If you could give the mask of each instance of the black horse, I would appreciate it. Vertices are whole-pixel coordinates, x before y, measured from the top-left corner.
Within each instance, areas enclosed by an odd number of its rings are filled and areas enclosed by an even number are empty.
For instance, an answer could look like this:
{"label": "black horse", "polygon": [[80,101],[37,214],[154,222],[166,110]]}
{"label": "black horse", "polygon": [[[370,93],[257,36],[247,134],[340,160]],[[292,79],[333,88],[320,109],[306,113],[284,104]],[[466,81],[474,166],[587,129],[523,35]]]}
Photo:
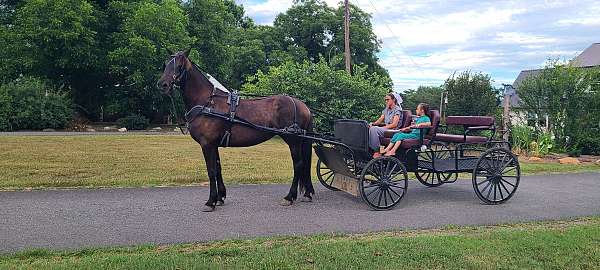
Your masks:
{"label": "black horse", "polygon": [[[207,168],[210,185],[210,195],[202,211],[213,211],[217,205],[222,205],[226,196],[226,191],[221,172],[221,164],[218,149],[222,144],[226,132],[230,132],[227,146],[234,147],[244,147],[259,144],[268,140],[273,137],[273,133],[255,129],[239,124],[233,124],[225,119],[200,114],[189,121],[189,132],[193,139],[201,145]],[[219,90],[209,81],[208,77],[193,64],[188,58],[189,50],[171,55],[170,59],[165,63],[163,73],[157,84],[164,94],[170,95],[175,85],[179,86],[187,111],[198,105],[210,107],[212,111],[228,113],[230,106],[227,102],[230,93]],[[277,95],[264,98],[240,100],[239,104],[236,110],[236,116],[253,124],[271,128],[283,129],[291,126],[295,126],[307,131],[312,131],[312,115],[308,107],[301,101],[285,95]],[[292,135],[280,135],[289,146],[293,162],[294,175],[289,193],[284,198],[281,205],[291,205],[297,198],[298,188],[305,193],[301,201],[311,201],[314,190],[311,180],[311,158],[312,154],[311,141]]]}

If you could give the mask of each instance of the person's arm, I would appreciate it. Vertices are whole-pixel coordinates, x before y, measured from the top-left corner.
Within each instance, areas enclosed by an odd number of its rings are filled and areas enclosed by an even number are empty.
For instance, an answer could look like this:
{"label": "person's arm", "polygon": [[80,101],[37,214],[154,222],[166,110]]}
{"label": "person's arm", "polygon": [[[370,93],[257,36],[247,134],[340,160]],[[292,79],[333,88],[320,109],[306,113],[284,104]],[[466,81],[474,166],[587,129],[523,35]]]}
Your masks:
{"label": "person's arm", "polygon": [[377,121],[371,123],[371,126],[377,126],[383,123],[383,122],[385,118],[383,114],[376,120]]}
{"label": "person's arm", "polygon": [[429,127],[431,126],[431,122],[426,122],[422,123],[416,124],[410,127],[419,128]]}
{"label": "person's arm", "polygon": [[399,119],[400,118],[399,115],[394,115],[392,119],[392,122],[389,124],[384,126],[384,128],[391,129],[396,129],[398,127]]}

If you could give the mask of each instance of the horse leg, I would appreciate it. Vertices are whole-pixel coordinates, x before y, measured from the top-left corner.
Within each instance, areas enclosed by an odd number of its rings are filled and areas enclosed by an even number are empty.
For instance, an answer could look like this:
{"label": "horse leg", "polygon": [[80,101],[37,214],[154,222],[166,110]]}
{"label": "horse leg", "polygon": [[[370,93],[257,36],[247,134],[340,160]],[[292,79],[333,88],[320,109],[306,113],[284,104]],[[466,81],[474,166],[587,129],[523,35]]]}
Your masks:
{"label": "horse leg", "polygon": [[291,187],[289,193],[284,198],[281,204],[285,206],[291,205],[296,200],[298,191],[298,184],[301,173],[302,164],[301,147],[297,140],[289,140],[283,139],[288,143],[290,150],[292,158],[293,164],[294,175]]}
{"label": "horse leg", "polygon": [[216,203],[218,199],[217,184],[216,186],[217,180],[217,146],[203,145],[202,150],[205,159],[209,180],[209,189],[210,193],[209,198],[202,210],[202,211],[207,212],[214,211]]}
{"label": "horse leg", "polygon": [[224,205],[224,200],[226,197],[226,189],[223,181],[222,172],[221,162],[219,153],[217,147],[216,154],[216,162],[217,170],[216,174],[217,186],[217,195],[218,195],[216,203],[217,206]]}
{"label": "horse leg", "polygon": [[300,181],[304,188],[304,193],[303,197],[300,201],[307,202],[312,202],[312,196],[315,192],[312,184],[311,177],[311,170],[312,150],[311,145],[312,147],[312,141],[308,140],[302,140],[302,146],[301,151],[302,149],[303,168],[301,169],[302,175]]}

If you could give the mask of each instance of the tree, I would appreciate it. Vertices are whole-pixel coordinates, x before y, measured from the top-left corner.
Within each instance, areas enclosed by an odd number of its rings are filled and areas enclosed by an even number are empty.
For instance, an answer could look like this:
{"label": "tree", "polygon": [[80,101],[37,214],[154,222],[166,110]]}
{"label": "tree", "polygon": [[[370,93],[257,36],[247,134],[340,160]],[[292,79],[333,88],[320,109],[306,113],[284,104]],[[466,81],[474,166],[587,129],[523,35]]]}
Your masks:
{"label": "tree", "polygon": [[326,55],[328,47],[332,40],[334,34],[332,28],[336,19],[334,12],[326,3],[318,0],[295,0],[293,6],[284,13],[279,14],[274,21],[274,28],[280,33],[286,47],[291,46],[297,46],[306,49],[308,59],[313,62],[318,62],[320,57]]}
{"label": "tree", "polygon": [[[351,47],[351,58],[353,65],[367,65],[370,72],[376,72],[383,76],[389,76],[388,71],[379,65],[377,54],[380,50],[381,44],[374,32],[371,21],[371,15],[365,12],[355,5],[349,4],[350,14],[350,24],[349,26]],[[333,47],[339,51],[341,56],[341,49],[344,48],[344,6],[340,4],[335,11],[335,19],[333,29],[332,27],[333,36],[332,40],[328,47],[328,51]],[[339,68],[344,68],[343,62],[339,61]]]}
{"label": "tree", "polygon": [[61,83],[68,84],[75,76],[82,75],[80,71],[87,71],[97,63],[97,44],[95,27],[97,26],[97,20],[94,15],[95,9],[88,1],[74,0],[29,0],[16,12],[14,30],[21,42],[25,42],[26,46],[20,48],[20,52],[30,58],[24,61],[29,72],[42,76]]}
{"label": "tree", "polygon": [[[337,9],[330,8],[327,4],[319,0],[295,0],[293,6],[284,13],[278,15],[274,22],[275,31],[279,33],[285,48],[305,48],[308,59],[313,62],[318,62],[322,56],[329,61],[331,65],[339,69],[344,69],[345,65],[343,60],[344,38],[344,6],[340,3]],[[373,32],[370,15],[354,5],[350,5],[350,28],[351,56],[353,65],[367,66],[369,72],[377,72],[380,76],[389,77],[388,72],[377,63],[378,59],[377,54],[380,48],[380,43]],[[391,83],[384,86],[391,87]]]}
{"label": "tree", "polygon": [[407,92],[402,93],[403,99],[403,109],[408,110],[412,110],[414,111],[419,103],[426,103],[430,105],[430,109],[434,109],[439,110],[440,100],[442,94],[444,90],[444,88],[440,86],[420,86],[415,90],[411,89],[406,91]]}
{"label": "tree", "polygon": [[596,137],[600,129],[600,119],[598,107],[600,106],[600,68],[583,69],[562,65],[554,62],[543,69],[539,75],[529,77],[520,84],[517,90],[525,108],[530,112],[541,117],[547,115],[550,123],[550,130],[555,137],[557,144],[568,147],[576,147],[577,142],[592,137]]}
{"label": "tree", "polygon": [[454,74],[446,80],[444,87],[448,94],[448,115],[481,115],[494,116],[498,105],[496,90],[492,87],[490,76],[480,73],[473,73],[466,71],[460,74],[455,79]]}
{"label": "tree", "polygon": [[240,21],[236,19],[240,16],[239,11],[231,1],[215,0],[191,0],[183,3],[183,7],[189,19],[189,24],[186,26],[190,36],[197,38],[184,47],[192,46],[199,54],[198,64],[202,70],[207,72],[223,81],[228,85],[232,84],[230,69],[230,60],[232,56],[228,49],[227,39],[229,34]]}
{"label": "tree", "polygon": [[10,40],[5,48],[1,71],[2,81],[7,82],[13,81],[22,75],[38,77],[49,80],[60,89],[67,91],[76,103],[84,107],[98,100],[97,92],[100,72],[102,65],[101,59],[105,56],[98,40],[99,14],[97,9],[87,1],[77,0],[31,0],[27,1],[14,1],[16,9],[10,23],[0,33],[3,37]]}
{"label": "tree", "polygon": [[168,56],[166,48],[183,48],[192,42],[186,30],[188,21],[178,2],[174,0],[165,0],[158,4],[151,1],[145,1],[139,4],[131,16],[125,19],[122,31],[114,35],[115,40],[119,40],[117,48],[109,53],[110,67],[111,73],[120,78],[117,86],[109,95],[105,111],[114,118],[134,113],[141,114],[148,118],[155,119],[162,105],[162,96],[155,86],[161,71],[160,68]]}
{"label": "tree", "polygon": [[313,111],[315,115],[315,123],[318,130],[325,131],[331,131],[331,120],[339,118],[366,119],[373,119],[379,116],[383,106],[383,97],[388,93],[388,89],[382,86],[386,84],[387,78],[382,77],[375,73],[369,73],[366,67],[357,66],[353,76],[342,70],[335,70],[322,59],[319,63],[313,63],[306,61],[302,63],[287,62],[277,67],[270,68],[268,73],[258,72],[253,81],[244,85],[243,89],[248,92],[262,95],[281,94],[287,94],[302,99],[309,107],[328,112],[335,116],[326,115]]}

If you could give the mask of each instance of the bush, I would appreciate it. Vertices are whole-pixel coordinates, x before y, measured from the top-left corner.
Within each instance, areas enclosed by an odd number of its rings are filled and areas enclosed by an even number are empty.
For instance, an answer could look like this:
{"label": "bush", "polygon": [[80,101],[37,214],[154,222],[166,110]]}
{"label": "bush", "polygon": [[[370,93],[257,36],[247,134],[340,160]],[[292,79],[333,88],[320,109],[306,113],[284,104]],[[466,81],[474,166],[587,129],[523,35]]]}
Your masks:
{"label": "bush", "polygon": [[270,68],[268,73],[258,72],[253,80],[243,85],[243,90],[248,93],[264,95],[281,94],[287,94],[298,98],[305,102],[310,108],[328,112],[334,116],[321,114],[313,111],[315,126],[317,131],[327,131],[331,130],[332,119],[339,118],[364,119],[370,121],[377,119],[385,105],[384,97],[389,90],[386,86],[389,82],[387,77],[382,77],[375,73],[368,73],[365,67],[355,66],[353,76],[342,70],[336,70],[322,61],[317,63],[306,62],[302,63],[287,62],[277,67]]}
{"label": "bush", "polygon": [[532,143],[534,139],[534,130],[527,126],[513,126],[510,133],[512,146],[518,151],[528,152]]}
{"label": "bush", "polygon": [[121,127],[125,127],[129,130],[142,130],[146,129],[149,125],[149,120],[145,117],[141,115],[137,114],[131,114],[131,115],[121,118],[117,120],[117,124]]}
{"label": "bush", "polygon": [[73,103],[65,94],[54,90],[39,79],[33,78],[22,78],[17,81],[0,86],[0,117],[4,120],[0,120],[0,129],[5,130],[31,129],[36,130],[51,128],[55,129],[62,128],[72,119],[73,111]]}
{"label": "bush", "polygon": [[536,131],[531,127],[527,126],[514,126],[511,130],[511,140],[512,145],[517,152],[522,152],[530,154],[536,156],[544,156],[548,154],[553,147],[554,149],[553,139],[552,135],[548,132]]}
{"label": "bush", "polygon": [[577,149],[579,149],[581,153],[581,154],[590,155],[600,155],[600,137],[594,136],[590,136],[579,139],[577,143]]}
{"label": "bush", "polygon": [[0,131],[12,130],[12,126],[10,121],[10,117],[12,113],[11,105],[12,101],[12,97],[6,92],[4,91],[4,87],[0,87]]}

